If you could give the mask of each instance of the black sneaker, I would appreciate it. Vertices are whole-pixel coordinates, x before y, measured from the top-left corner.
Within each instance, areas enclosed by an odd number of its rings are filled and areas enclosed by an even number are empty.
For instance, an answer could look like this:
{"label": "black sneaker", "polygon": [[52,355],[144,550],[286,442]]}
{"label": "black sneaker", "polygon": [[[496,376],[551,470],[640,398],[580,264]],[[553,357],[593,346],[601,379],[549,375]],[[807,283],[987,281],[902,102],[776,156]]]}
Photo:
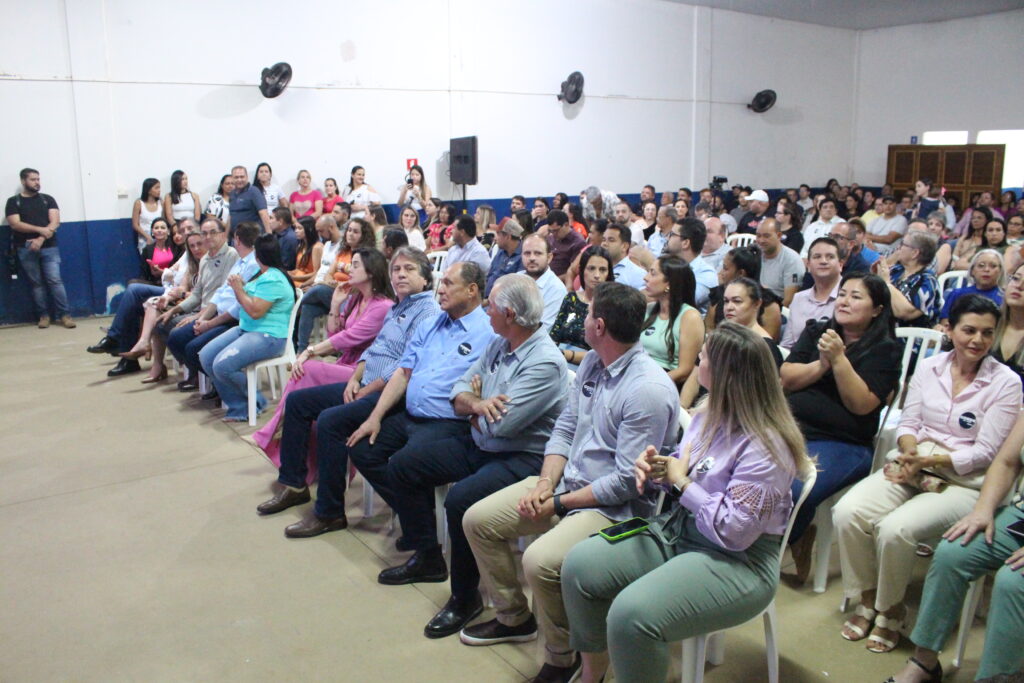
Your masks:
{"label": "black sneaker", "polygon": [[568,667],[560,667],[545,663],[540,671],[534,679],[532,679],[532,683],[569,683],[580,668],[582,663],[581,657],[577,654],[572,664]]}
{"label": "black sneaker", "polygon": [[517,626],[507,626],[501,623],[496,619],[466,627],[460,633],[460,640],[465,644],[473,646],[484,646],[508,642],[528,642],[536,639],[538,634],[537,623],[532,614],[527,621]]}

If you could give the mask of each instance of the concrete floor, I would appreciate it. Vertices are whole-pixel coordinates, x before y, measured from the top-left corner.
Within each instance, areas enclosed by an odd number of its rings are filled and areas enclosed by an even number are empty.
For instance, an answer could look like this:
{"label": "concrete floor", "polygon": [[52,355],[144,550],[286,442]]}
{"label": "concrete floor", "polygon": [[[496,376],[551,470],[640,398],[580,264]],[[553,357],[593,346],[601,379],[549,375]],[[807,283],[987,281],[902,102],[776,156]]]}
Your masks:
{"label": "concrete floor", "polygon": [[[422,637],[422,627],[448,596],[447,583],[385,588],[375,581],[379,570],[402,560],[386,530],[389,515],[382,504],[373,519],[362,519],[360,478],[349,495],[351,529],[308,540],[285,540],[282,531],[301,514],[295,509],[266,519],[253,508],[267,496],[276,471],[244,437],[254,431],[246,425],[227,426],[193,394],[183,398],[170,383],[143,387],[140,374],[108,381],[105,374],[113,359],[85,353],[85,347],[99,339],[108,318],[80,319],[78,329],[19,327],[0,330],[0,421],[4,433],[0,469],[0,681],[259,681],[268,680],[391,681],[486,681],[493,683],[529,680],[540,666],[537,643],[470,649],[453,637],[436,642]],[[842,641],[837,553],[833,551],[833,577],[826,595],[781,586],[778,596],[782,682],[881,681],[900,666],[910,651],[905,644],[892,655],[871,655],[859,644]],[[728,632],[725,664],[707,669],[707,681],[765,681],[764,637],[757,621]],[[983,622],[974,625],[964,669],[946,680],[972,681],[983,637]]]}

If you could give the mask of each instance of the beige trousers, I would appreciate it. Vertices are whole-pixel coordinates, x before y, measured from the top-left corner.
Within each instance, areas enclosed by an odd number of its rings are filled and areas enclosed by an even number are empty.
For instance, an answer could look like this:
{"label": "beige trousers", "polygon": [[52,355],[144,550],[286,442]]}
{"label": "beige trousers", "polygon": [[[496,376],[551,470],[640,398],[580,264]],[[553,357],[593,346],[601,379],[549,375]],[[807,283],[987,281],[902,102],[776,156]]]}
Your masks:
{"label": "beige trousers", "polygon": [[515,508],[522,497],[536,485],[539,477],[533,476],[497,492],[471,506],[464,516],[463,526],[478,565],[482,580],[495,605],[498,621],[511,627],[527,621],[530,615],[529,604],[517,577],[513,551],[509,542],[526,535],[543,534],[527,548],[523,556],[524,575],[533,593],[534,610],[545,645],[545,662],[565,668],[573,663],[574,655],[569,646],[568,621],[561,594],[561,569],[565,556],[574,545],[613,522],[595,510],[587,510],[571,514],[561,521],[557,517],[536,521],[521,516]]}
{"label": "beige trousers", "polygon": [[924,493],[915,488],[890,482],[885,479],[882,470],[878,470],[852,488],[833,508],[833,518],[839,545],[844,592],[847,598],[859,600],[864,591],[878,589],[874,609],[881,611],[902,603],[912,573],[917,543],[934,542],[955,522],[972,510],[980,492],[953,484],[940,493]]}

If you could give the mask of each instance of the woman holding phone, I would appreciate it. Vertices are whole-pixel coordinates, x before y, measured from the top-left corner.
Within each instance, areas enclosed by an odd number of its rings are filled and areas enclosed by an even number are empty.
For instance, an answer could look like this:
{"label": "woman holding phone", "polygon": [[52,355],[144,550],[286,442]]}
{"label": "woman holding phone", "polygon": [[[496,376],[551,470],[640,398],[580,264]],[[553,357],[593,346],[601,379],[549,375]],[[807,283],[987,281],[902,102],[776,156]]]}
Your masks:
{"label": "woman holding phone", "polygon": [[810,466],[801,434],[787,406],[770,351],[757,332],[726,320],[709,335],[700,354],[699,379],[708,392],[674,454],[662,457],[651,445],[636,459],[636,487],[642,492],[653,486],[668,487],[675,502],[643,531],[612,544],[598,536],[579,543],[569,552],[562,569],[563,596],[570,624],[570,644],[583,655],[582,682],[602,681],[610,662],[617,681],[645,683],[667,679],[670,643],[744,622],[760,613],[772,601],[777,587],[780,544],[793,504],[790,488],[795,477]]}

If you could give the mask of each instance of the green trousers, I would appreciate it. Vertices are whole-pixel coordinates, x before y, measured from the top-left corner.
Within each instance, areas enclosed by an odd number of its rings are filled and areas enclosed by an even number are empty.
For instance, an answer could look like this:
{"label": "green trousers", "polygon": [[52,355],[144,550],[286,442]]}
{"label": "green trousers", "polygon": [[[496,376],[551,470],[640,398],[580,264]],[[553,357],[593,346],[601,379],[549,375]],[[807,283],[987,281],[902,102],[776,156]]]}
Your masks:
{"label": "green trousers", "polygon": [[976,679],[1017,672],[1024,664],[1024,576],[1021,571],[1014,571],[1004,564],[1005,560],[1023,544],[1005,530],[1007,526],[1024,518],[1024,512],[1011,505],[997,511],[993,543],[989,546],[980,533],[964,547],[959,540],[939,543],[931,563],[923,590],[921,607],[911,639],[918,647],[939,651],[959,624],[959,616],[970,582],[992,571],[996,571],[981,663]]}
{"label": "green trousers", "polygon": [[585,653],[608,650],[616,680],[622,683],[665,681],[670,664],[670,644],[693,636],[735,626],[757,616],[773,599],[778,583],[778,560],[781,539],[777,536],[763,536],[744,552],[734,553],[722,549],[706,540],[698,531],[689,516],[669,544],[646,532],[611,544],[599,535],[580,542],[569,552],[562,567],[563,599],[569,619],[571,648]]}

